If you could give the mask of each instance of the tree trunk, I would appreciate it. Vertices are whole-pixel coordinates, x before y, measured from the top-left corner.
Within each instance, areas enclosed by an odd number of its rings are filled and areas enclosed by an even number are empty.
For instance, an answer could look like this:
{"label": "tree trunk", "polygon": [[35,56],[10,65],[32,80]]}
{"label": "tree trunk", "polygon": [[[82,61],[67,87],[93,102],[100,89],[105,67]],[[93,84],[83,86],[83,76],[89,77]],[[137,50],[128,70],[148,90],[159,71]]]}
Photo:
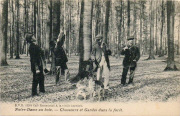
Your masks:
{"label": "tree trunk", "polygon": [[[37,5],[36,0],[35,0],[33,4],[35,5],[33,5],[34,9],[34,14],[33,15],[34,17],[32,18],[34,18],[33,22],[34,20],[33,24],[34,22],[33,27],[34,36],[37,37],[36,32],[37,34],[36,30],[37,31],[36,27],[37,19],[36,21],[37,16],[36,18],[37,10]],[[37,38],[36,37],[36,39],[37,39]]]}
{"label": "tree trunk", "polygon": [[83,67],[82,65],[84,53],[83,50],[84,49],[83,42],[83,26],[84,28],[83,24],[84,20],[83,22],[84,18],[84,0],[82,0],[81,3],[80,18],[80,22],[79,37],[79,55],[80,53],[79,60],[79,73],[82,73],[83,69],[82,71]]}
{"label": "tree trunk", "polygon": [[88,60],[90,59],[91,47],[91,41],[92,37],[91,39],[92,33],[92,20],[91,16],[92,18],[92,13],[88,11],[91,11],[92,7],[92,1],[90,0],[83,0],[81,1],[81,5],[80,22],[80,33],[79,38],[80,36],[79,43],[79,49],[80,53],[79,62],[79,71],[77,75],[73,78],[72,78],[71,82],[76,82],[85,77],[84,73],[87,71]]}
{"label": "tree trunk", "polygon": [[127,24],[127,39],[130,35],[130,0],[128,0],[128,1],[127,5],[128,3],[127,10],[127,15],[128,19]]}
{"label": "tree trunk", "polygon": [[104,30],[103,33],[103,38],[104,40],[103,41],[107,44],[108,39],[107,41],[108,37],[107,39],[108,31],[109,23],[109,19],[110,5],[110,0],[106,0],[105,3],[106,6],[104,7],[106,8],[105,13],[105,21],[104,25],[105,23],[103,30]]}
{"label": "tree trunk", "polygon": [[156,27],[155,31],[156,29],[155,34],[155,44],[156,48],[155,55],[158,55],[158,41],[157,32],[158,32],[157,25],[158,27],[157,22],[158,21],[157,18],[158,11],[157,6],[157,2],[159,1],[156,1]]}
{"label": "tree trunk", "polygon": [[174,59],[174,21],[175,13],[174,15],[175,8],[174,1],[167,1],[167,23],[168,21],[167,25],[167,29],[168,45],[168,52],[167,67],[166,66],[165,71],[170,70],[177,70]]}
{"label": "tree trunk", "polygon": [[95,30],[95,36],[99,34],[98,31],[99,33],[99,28],[98,27],[100,20],[101,9],[100,6],[100,1],[98,0],[96,0],[96,12],[95,17],[96,15],[95,22],[96,23],[95,27],[96,25]]}
{"label": "tree trunk", "polygon": [[91,51],[91,47],[92,43],[91,44],[92,40],[91,42],[92,36],[92,12],[88,12],[91,11],[92,7],[92,2],[91,0],[87,1],[85,0],[84,3],[84,13],[83,28],[83,36],[84,42],[83,40],[84,50],[84,56],[83,61],[85,61],[89,60]]}
{"label": "tree trunk", "polygon": [[77,8],[78,6],[77,11],[77,15],[76,19],[77,17],[76,24],[77,24],[76,31],[77,35],[76,36],[76,55],[80,54],[79,53],[79,35],[80,23],[79,25],[80,19],[80,5],[79,0],[77,0]]}
{"label": "tree trunk", "polygon": [[160,41],[160,52],[159,57],[160,57],[164,56],[163,47],[162,43],[163,44],[162,40],[163,42],[163,34],[164,20],[164,1],[162,0],[162,6],[161,11],[162,9],[161,14],[161,28]]}
{"label": "tree trunk", "polygon": [[16,51],[16,59],[20,59],[19,53],[20,51],[20,40],[19,42],[20,38],[19,34],[20,36],[19,29],[19,20],[20,22],[19,13],[19,0],[16,0],[17,12],[17,16],[16,23],[17,21],[16,26],[16,40],[17,44]]}
{"label": "tree trunk", "polygon": [[11,4],[9,6],[11,5],[11,9],[10,22],[11,22],[10,25],[10,58],[13,58],[13,12],[14,14],[13,9],[13,0],[11,0]]}
{"label": "tree trunk", "polygon": [[0,28],[0,34],[2,39],[1,44],[1,55],[0,64],[1,66],[5,66],[8,65],[7,60],[7,37],[8,23],[8,0],[4,0],[2,6],[2,19],[1,16],[1,12],[0,15],[0,23],[1,21],[0,26],[1,30]]}
{"label": "tree trunk", "polygon": [[154,10],[152,6],[153,6],[154,1],[151,1],[151,14],[150,18],[151,16],[150,21],[150,45],[149,54],[149,58],[147,59],[155,59],[154,54]]}
{"label": "tree trunk", "polygon": [[134,10],[133,8],[134,12],[134,16],[133,29],[135,40],[135,44],[137,40],[136,35],[136,22],[137,18],[136,13],[137,13],[136,8],[136,0],[134,0]]}
{"label": "tree trunk", "polygon": [[[120,23],[119,28],[119,32],[118,36],[119,34],[118,43],[118,51],[121,51],[121,46],[122,48],[121,44],[122,34],[121,28],[122,30],[122,11],[123,9],[122,0],[121,0],[121,4],[120,13]],[[118,52],[117,52],[119,57],[120,57],[120,53]]]}
{"label": "tree trunk", "polygon": [[36,35],[37,39],[36,37],[37,41],[37,43],[41,48],[41,43],[42,45],[41,40],[41,27],[42,29],[41,25],[40,21],[41,23],[40,14],[40,0],[37,0],[37,9],[36,9],[37,11],[36,15],[37,13],[37,17],[36,30],[37,35],[36,33]]}
{"label": "tree trunk", "polygon": [[72,41],[71,32],[71,2],[68,3],[70,4],[69,11],[69,38],[68,36],[69,40],[69,44],[68,42],[69,47],[68,52],[69,57],[71,57],[71,39]]}
{"label": "tree trunk", "polygon": [[177,55],[180,55],[180,46],[179,48],[180,44],[180,35],[179,37],[180,33],[180,17],[179,15],[179,19],[178,32],[178,37],[177,50]]}
{"label": "tree trunk", "polygon": [[143,4],[141,0],[140,3],[140,36],[138,44],[139,43],[138,47],[139,45],[140,54],[142,54],[142,25],[143,21],[142,23],[143,18],[142,20],[143,16],[142,18],[143,12],[142,14],[142,9],[143,5],[142,7]]}

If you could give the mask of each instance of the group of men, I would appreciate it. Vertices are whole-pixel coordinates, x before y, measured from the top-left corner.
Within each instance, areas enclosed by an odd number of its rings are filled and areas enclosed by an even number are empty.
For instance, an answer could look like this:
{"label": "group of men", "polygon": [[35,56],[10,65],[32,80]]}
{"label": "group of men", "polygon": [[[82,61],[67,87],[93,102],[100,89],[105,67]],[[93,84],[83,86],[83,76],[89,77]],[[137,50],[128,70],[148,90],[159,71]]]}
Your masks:
{"label": "group of men", "polygon": [[[45,93],[44,83],[43,62],[45,59],[44,54],[41,48],[36,44],[35,37],[31,34],[27,34],[26,37],[26,42],[30,44],[29,49],[31,66],[31,70],[33,73],[32,93],[32,97],[38,95],[37,91],[37,87],[39,83],[39,92]],[[109,55],[111,55],[111,50],[109,49],[108,48],[107,44],[103,42],[103,38],[102,35],[97,35],[96,38],[95,43],[93,46],[91,58],[94,61],[97,68],[96,73],[97,71],[96,79],[99,80],[102,78],[102,74],[104,74],[104,89],[109,89],[110,66]],[[127,40],[127,45],[122,49],[121,54],[125,56],[123,62],[123,70],[121,80],[121,84],[122,86],[126,86],[128,84],[132,84],[135,72],[136,66],[137,68],[137,63],[140,57],[140,53],[139,49],[134,43],[134,37],[129,37]],[[64,50],[62,47],[64,43],[65,36],[64,34],[60,37],[59,35],[57,42],[56,47],[59,46],[57,50],[54,51],[56,55],[57,56],[61,56],[59,60],[56,60],[56,64],[66,71],[68,69],[66,63],[68,60]],[[127,74],[130,69],[130,74],[129,81],[127,84],[126,81]],[[60,64],[60,65],[57,64],[61,63]]]}
{"label": "group of men", "polygon": [[[121,80],[121,84],[122,86],[126,86],[128,84],[133,84],[133,80],[135,72],[136,66],[137,68],[137,63],[140,58],[140,53],[139,48],[135,45],[134,40],[136,38],[132,37],[129,37],[127,40],[127,45],[122,49],[121,54],[125,56],[123,62],[123,71]],[[101,35],[97,35],[96,38],[96,42],[94,46],[93,47],[92,53],[94,57],[95,58],[93,58],[98,67],[97,74],[97,80],[101,80],[99,79],[102,78],[102,73],[104,73],[104,89],[109,89],[109,84],[110,66],[109,55],[111,55],[111,51],[109,50],[107,46],[103,41],[103,37]],[[129,81],[130,82],[126,83],[126,79],[128,71],[129,70],[130,70],[130,74]]]}

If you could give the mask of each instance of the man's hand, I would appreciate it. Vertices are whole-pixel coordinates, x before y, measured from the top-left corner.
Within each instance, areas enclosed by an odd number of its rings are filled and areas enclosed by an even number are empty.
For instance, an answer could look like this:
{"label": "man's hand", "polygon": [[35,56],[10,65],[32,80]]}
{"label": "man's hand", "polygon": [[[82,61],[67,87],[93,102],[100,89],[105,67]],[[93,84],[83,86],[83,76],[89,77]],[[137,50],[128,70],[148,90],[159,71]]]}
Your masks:
{"label": "man's hand", "polygon": [[127,46],[122,49],[125,50],[129,48]]}
{"label": "man's hand", "polygon": [[132,61],[137,62],[135,59]]}

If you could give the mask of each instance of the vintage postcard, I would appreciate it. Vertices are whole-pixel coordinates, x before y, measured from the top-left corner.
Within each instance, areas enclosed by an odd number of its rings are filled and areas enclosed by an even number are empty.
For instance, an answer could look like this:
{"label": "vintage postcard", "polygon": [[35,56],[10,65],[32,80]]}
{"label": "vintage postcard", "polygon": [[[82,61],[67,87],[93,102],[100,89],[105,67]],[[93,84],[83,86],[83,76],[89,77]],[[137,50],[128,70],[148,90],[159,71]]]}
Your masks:
{"label": "vintage postcard", "polygon": [[0,115],[3,116],[85,116],[158,116],[180,116],[180,1],[168,0],[72,0],[0,0],[0,97]]}

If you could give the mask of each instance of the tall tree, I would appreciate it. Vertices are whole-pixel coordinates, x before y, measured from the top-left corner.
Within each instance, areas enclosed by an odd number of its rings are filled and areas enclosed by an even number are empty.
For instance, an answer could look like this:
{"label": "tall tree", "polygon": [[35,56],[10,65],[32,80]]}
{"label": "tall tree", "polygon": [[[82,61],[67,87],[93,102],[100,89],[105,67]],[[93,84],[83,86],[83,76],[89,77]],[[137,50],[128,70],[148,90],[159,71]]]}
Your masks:
{"label": "tall tree", "polygon": [[[11,9],[11,16],[10,16],[11,27],[10,27],[10,58],[13,58],[13,40],[14,40],[14,32],[13,32],[14,22],[13,22],[14,21],[13,0],[11,0],[11,4],[9,5]],[[10,6],[11,5],[11,6]]]}
{"label": "tall tree", "polygon": [[157,26],[158,19],[158,15],[157,17],[158,13],[158,10],[157,5],[158,1],[156,1],[156,12],[155,10],[156,18],[156,26],[154,27],[156,27],[155,31],[156,29],[155,34],[155,44],[156,48],[155,51],[156,49],[155,53],[157,56],[158,52],[158,40],[157,33],[158,29],[157,28],[158,24]]}
{"label": "tall tree", "polygon": [[0,26],[1,30],[0,28],[0,34],[2,39],[1,44],[1,55],[0,64],[1,66],[5,66],[8,65],[7,60],[7,38],[8,24],[8,0],[3,0],[2,5],[2,18],[1,16],[1,12],[0,15],[0,23],[1,21]]}
{"label": "tall tree", "polygon": [[150,44],[149,55],[148,59],[155,59],[154,54],[154,8],[153,7],[154,1],[151,0],[151,4],[150,9],[151,7],[150,18]]}
{"label": "tall tree", "polygon": [[105,3],[105,18],[103,32],[103,39],[105,40],[103,40],[107,45],[107,40],[108,42],[107,38],[108,40],[107,36],[108,34],[109,20],[110,6],[110,0],[106,0]]}
{"label": "tall tree", "polygon": [[91,41],[92,37],[91,39],[92,33],[92,20],[91,16],[92,18],[92,13],[88,11],[91,11],[92,7],[92,1],[90,0],[82,0],[81,2],[81,6],[80,21],[79,40],[79,50],[80,54],[79,61],[79,71],[77,75],[73,78],[72,79],[71,81],[74,82],[78,81],[79,79],[84,78],[84,70],[85,72],[88,64],[89,63],[87,63],[90,58],[91,48]]}
{"label": "tall tree", "polygon": [[163,35],[164,21],[164,1],[162,0],[161,13],[161,28],[160,41],[160,50],[159,57],[164,56],[163,45],[163,41],[162,43],[163,39]]}
{"label": "tall tree", "polygon": [[127,5],[127,16],[128,18],[127,21],[128,19],[127,24],[127,39],[130,35],[130,0],[126,1],[128,2]]}
{"label": "tall tree", "polygon": [[19,53],[20,51],[20,43],[19,39],[20,41],[20,37],[19,34],[20,36],[19,29],[19,23],[20,19],[19,12],[20,14],[19,7],[19,0],[16,0],[17,16],[16,23],[16,59],[20,59]]}
{"label": "tall tree", "polygon": [[[80,16],[80,22],[79,37],[79,74],[80,74],[84,71],[82,70],[83,66],[82,63],[83,61],[83,48],[84,50],[83,41],[83,29],[84,25],[83,27],[84,13],[84,0],[81,1]],[[76,75],[75,79],[77,77]]]}
{"label": "tall tree", "polygon": [[177,55],[179,55],[180,53],[180,46],[179,48],[180,44],[180,35],[179,37],[180,33],[180,16],[179,14],[179,19],[178,32],[178,38],[177,51]]}
{"label": "tall tree", "polygon": [[136,16],[137,12],[136,8],[137,10],[136,5],[136,0],[134,0],[134,7],[133,12],[134,10],[133,15],[134,16],[133,29],[134,35],[133,35],[135,38],[135,44],[137,39],[136,36],[137,36],[136,33],[136,27],[137,27],[136,25],[137,15]]}
{"label": "tall tree", "polygon": [[[84,3],[85,3],[84,6],[84,15],[83,26],[84,24],[83,29],[83,37],[84,41],[83,39],[84,51],[84,56],[83,61],[85,61],[89,60],[91,51],[92,40],[92,9],[91,11],[92,7],[92,0],[88,0],[88,1],[85,0]],[[91,12],[89,12],[90,10]]]}
{"label": "tall tree", "polygon": [[168,52],[167,67],[166,66],[165,71],[170,70],[177,70],[177,68],[175,64],[174,57],[174,19],[175,15],[174,11],[175,13],[175,8],[174,1],[170,0],[172,1],[167,1],[167,23],[168,21],[167,25],[167,29],[168,45]]}

